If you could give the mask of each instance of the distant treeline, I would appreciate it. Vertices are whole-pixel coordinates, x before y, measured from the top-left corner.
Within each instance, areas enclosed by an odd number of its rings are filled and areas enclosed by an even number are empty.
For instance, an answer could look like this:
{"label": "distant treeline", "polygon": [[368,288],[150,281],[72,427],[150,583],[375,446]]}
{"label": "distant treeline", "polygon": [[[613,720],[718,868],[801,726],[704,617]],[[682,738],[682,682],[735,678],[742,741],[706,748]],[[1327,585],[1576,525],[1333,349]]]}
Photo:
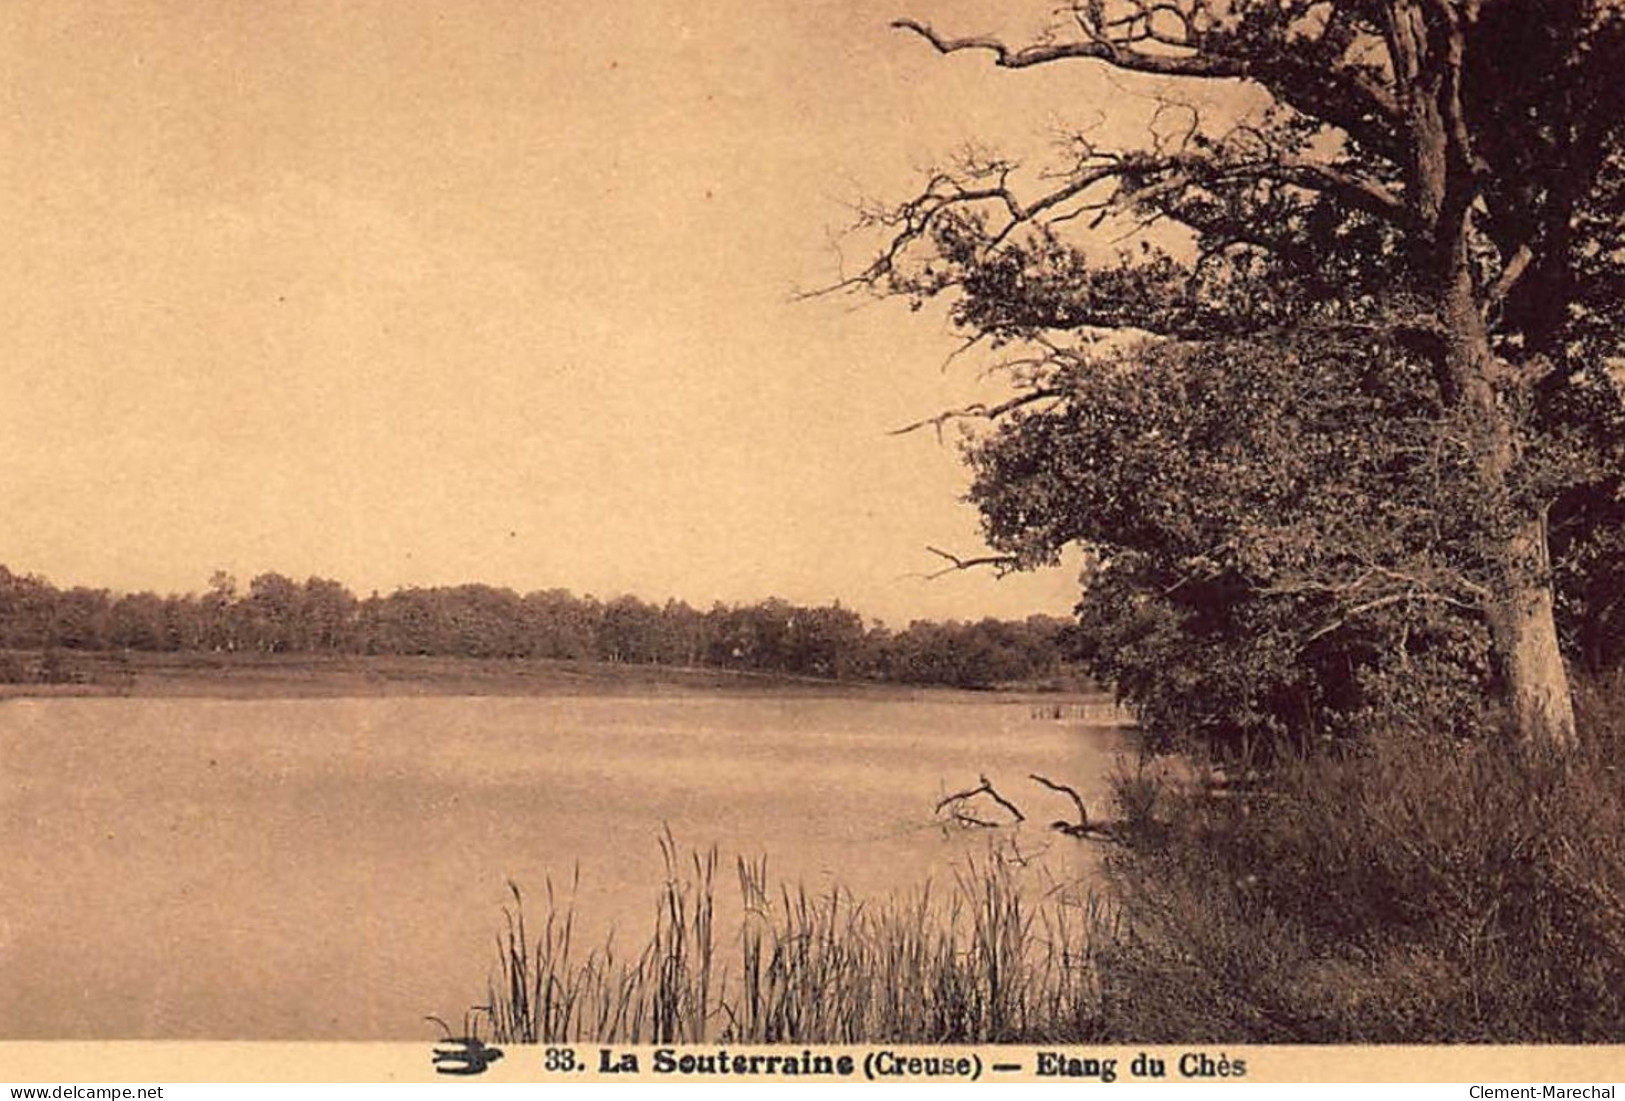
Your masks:
{"label": "distant treeline", "polygon": [[359,598],[337,581],[313,577],[302,583],[272,572],[256,576],[242,592],[234,578],[217,572],[205,593],[165,596],[84,588],[59,589],[41,577],[15,574],[0,565],[0,649],[21,650],[382,654],[486,658],[538,658],[704,667],[820,677],[976,687],[1051,679],[1061,672],[1062,639],[1069,621],[1043,615],[1016,622],[986,619],[974,623],[917,621],[897,633],[837,604],[807,608],[774,598],[750,605],[716,605],[704,612],[677,600],[655,605],[627,595],[604,601],[555,588],[526,594],[481,584],[406,589]]}

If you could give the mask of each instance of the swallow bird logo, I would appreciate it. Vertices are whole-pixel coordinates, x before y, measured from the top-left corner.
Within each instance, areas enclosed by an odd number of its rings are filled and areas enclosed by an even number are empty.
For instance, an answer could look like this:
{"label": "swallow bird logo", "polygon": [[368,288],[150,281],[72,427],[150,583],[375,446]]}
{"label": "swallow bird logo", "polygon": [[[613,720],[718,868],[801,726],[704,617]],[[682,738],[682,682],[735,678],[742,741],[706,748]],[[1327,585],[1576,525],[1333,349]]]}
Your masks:
{"label": "swallow bird logo", "polygon": [[433,1048],[432,1062],[438,1074],[468,1076],[483,1074],[496,1061],[505,1055],[501,1048],[485,1043],[465,1019],[465,1035],[455,1036],[443,1020],[433,1016],[425,1018],[439,1025],[446,1035]]}

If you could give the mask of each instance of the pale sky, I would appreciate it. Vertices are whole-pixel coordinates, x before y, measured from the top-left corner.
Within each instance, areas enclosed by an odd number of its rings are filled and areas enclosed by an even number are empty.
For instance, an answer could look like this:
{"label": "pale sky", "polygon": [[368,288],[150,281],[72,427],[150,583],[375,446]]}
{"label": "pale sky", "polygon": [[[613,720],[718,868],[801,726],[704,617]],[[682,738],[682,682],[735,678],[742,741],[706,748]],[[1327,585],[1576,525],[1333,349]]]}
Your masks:
{"label": "pale sky", "polygon": [[0,334],[0,563],[72,586],[201,590],[213,570],[332,576],[359,592],[465,581],[694,601],[835,600],[888,620],[1066,612],[1076,598],[1075,569],[995,581],[989,573],[920,581],[940,564],[924,547],[982,551],[957,454],[927,433],[895,438],[887,430],[981,395],[975,363],[943,364],[954,342],[940,321],[893,304],[793,300],[793,292],[833,279],[848,202],[865,195],[901,198],[918,172],[972,138],[1036,139],[1065,118],[1098,114],[1112,90],[1083,70],[1001,75],[982,58],[940,59],[886,22],[913,13],[980,32],[974,4],[659,0],[611,6],[553,0],[302,2],[7,0],[0,12],[0,293],[9,307]]}

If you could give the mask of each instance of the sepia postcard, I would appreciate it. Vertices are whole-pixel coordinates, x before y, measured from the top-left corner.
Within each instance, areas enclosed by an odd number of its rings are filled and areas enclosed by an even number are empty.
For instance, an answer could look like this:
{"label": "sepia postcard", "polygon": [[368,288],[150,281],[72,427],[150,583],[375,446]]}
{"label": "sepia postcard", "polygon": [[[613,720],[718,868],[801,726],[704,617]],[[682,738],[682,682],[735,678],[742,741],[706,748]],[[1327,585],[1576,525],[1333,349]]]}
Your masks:
{"label": "sepia postcard", "polygon": [[0,472],[0,1073],[16,1097],[95,1097],[71,1083],[932,1081],[1476,1083],[1474,1097],[1610,1097],[1625,1068],[1625,32],[1615,0],[824,0],[593,5],[545,0],[7,0],[0,8]]}

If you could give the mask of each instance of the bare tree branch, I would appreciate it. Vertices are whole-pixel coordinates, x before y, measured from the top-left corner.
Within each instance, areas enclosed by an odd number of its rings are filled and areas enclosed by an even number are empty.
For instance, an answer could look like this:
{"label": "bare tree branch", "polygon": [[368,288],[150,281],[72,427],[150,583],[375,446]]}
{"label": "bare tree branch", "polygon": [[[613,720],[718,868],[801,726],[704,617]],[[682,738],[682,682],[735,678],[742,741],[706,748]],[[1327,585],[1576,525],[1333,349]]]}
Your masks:
{"label": "bare tree branch", "polygon": [[1020,567],[1020,559],[1013,555],[992,555],[963,558],[931,546],[927,546],[926,550],[953,563],[948,567],[926,576],[929,581],[953,573],[991,565],[1000,570],[1014,569]]}
{"label": "bare tree branch", "polygon": [[1016,822],[1026,821],[1025,815],[1013,804],[999,793],[984,774],[978,777],[979,783],[976,787],[953,793],[940,800],[934,809],[934,813],[940,813],[945,809],[951,808],[955,818],[966,823],[990,827],[994,824],[978,818],[966,811],[963,804],[980,795],[986,795],[996,804],[1010,814]]}
{"label": "bare tree branch", "polygon": [[1415,591],[1407,591],[1376,598],[1348,608],[1341,617],[1313,631],[1302,640],[1301,646],[1306,647],[1340,629],[1359,616],[1386,606],[1416,602],[1443,603],[1468,610],[1473,607],[1453,598],[1438,593]]}
{"label": "bare tree branch", "polygon": [[[1170,154],[1099,155],[1094,162],[1079,166],[1064,183],[1026,201],[1010,185],[1002,168],[997,184],[958,180],[943,172],[933,177],[917,197],[889,211],[870,211],[863,221],[887,232],[883,248],[863,271],[839,282],[826,291],[864,286],[875,287],[898,275],[900,262],[913,244],[927,240],[944,217],[952,212],[989,206],[1000,215],[979,247],[996,250],[1021,227],[1060,223],[1084,213],[1096,214],[1095,225],[1114,212],[1153,209],[1159,217],[1186,192],[1198,187],[1222,190],[1236,185],[1275,183],[1332,195],[1353,208],[1395,225],[1406,218],[1405,200],[1382,181],[1340,165],[1280,151],[1237,158],[1220,149],[1212,152],[1184,150]],[[1085,202],[1086,194],[1101,188],[1099,197]],[[952,285],[951,281],[931,284],[934,291]]]}
{"label": "bare tree branch", "polygon": [[[944,55],[962,51],[991,52],[998,67],[1018,69],[1072,59],[1097,61],[1118,70],[1158,76],[1218,79],[1250,79],[1263,85],[1291,108],[1345,130],[1379,153],[1391,153],[1392,125],[1402,114],[1399,100],[1374,69],[1351,63],[1330,66],[1325,59],[1348,32],[1346,26],[1334,13],[1317,39],[1294,45],[1284,42],[1268,53],[1222,52],[1210,47],[1210,36],[1195,29],[1189,14],[1167,3],[1143,3],[1126,16],[1108,20],[1100,2],[1079,0],[1073,6],[1074,22],[1085,37],[1082,41],[1041,42],[1017,49],[993,36],[948,37],[923,22],[906,18],[893,21],[892,27],[914,33]],[[1181,32],[1173,35],[1157,32],[1156,15],[1171,15],[1180,22]],[[1135,48],[1143,42],[1159,47],[1156,52]]]}
{"label": "bare tree branch", "polygon": [[1534,252],[1527,243],[1519,246],[1500,274],[1487,290],[1485,300],[1486,310],[1492,310],[1499,306],[1530,266],[1535,257]]}
{"label": "bare tree branch", "polygon": [[1062,392],[1054,389],[1038,389],[990,406],[980,402],[953,409],[889,431],[887,435],[905,435],[926,427],[934,427],[940,441],[942,428],[948,423],[958,420],[995,420],[1017,409],[1046,400],[1059,399],[1063,396]]}
{"label": "bare tree branch", "polygon": [[1382,184],[1335,166],[1306,159],[1284,157],[1256,165],[1254,169],[1258,178],[1277,179],[1313,190],[1334,193],[1358,209],[1396,223],[1404,218],[1407,209],[1400,196]]}
{"label": "bare tree branch", "polygon": [[1051,790],[1068,796],[1076,807],[1078,820],[1076,825],[1063,832],[1070,832],[1075,829],[1078,834],[1086,832],[1090,829],[1090,822],[1086,807],[1079,793],[1071,786],[1057,783],[1039,774],[1030,774],[1030,778],[1036,782]]}
{"label": "bare tree branch", "polygon": [[1154,75],[1220,78],[1239,78],[1247,75],[1247,66],[1240,59],[1199,55],[1153,54],[1124,48],[1124,43],[1101,36],[1084,41],[1036,44],[1016,49],[991,36],[944,37],[929,26],[912,19],[902,18],[892,22],[894,28],[910,31],[929,42],[939,53],[946,54],[967,50],[980,50],[993,53],[997,66],[1013,70],[1068,59],[1091,59],[1105,62],[1116,68]]}

